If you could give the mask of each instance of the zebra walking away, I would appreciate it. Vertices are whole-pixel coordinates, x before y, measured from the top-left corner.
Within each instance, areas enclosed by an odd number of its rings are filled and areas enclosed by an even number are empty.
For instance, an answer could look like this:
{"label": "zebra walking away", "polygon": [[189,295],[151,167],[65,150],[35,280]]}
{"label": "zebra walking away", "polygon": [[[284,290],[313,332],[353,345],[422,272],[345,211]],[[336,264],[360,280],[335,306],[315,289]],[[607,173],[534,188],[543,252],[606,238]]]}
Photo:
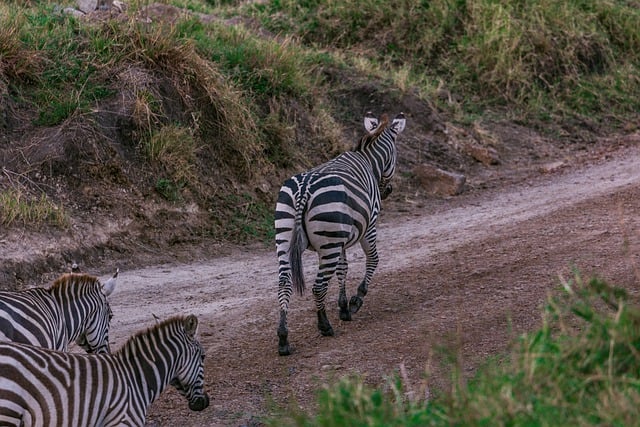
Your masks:
{"label": "zebra walking away", "polygon": [[112,313],[107,297],[114,291],[119,270],[114,275],[102,284],[97,277],[86,274],[67,273],[61,276],[48,288],[39,287],[17,292],[7,291],[0,291],[0,341],[9,341],[27,344],[66,352],[70,343],[75,342],[89,353],[109,353],[109,324],[112,317]]}
{"label": "zebra walking away", "polygon": [[169,384],[174,387],[187,399],[190,410],[199,411],[209,406],[209,397],[203,388],[204,378],[204,351],[196,336],[198,320],[194,315],[173,317],[133,336],[116,353],[95,355],[61,352],[17,343],[0,343],[0,425],[56,427],[65,426],[144,426],[148,406],[158,397]]}
{"label": "zebra walking away", "polygon": [[[385,114],[380,121],[368,113],[364,119],[365,133],[356,148],[310,170],[291,177],[285,181],[279,192],[275,213],[276,247],[279,266],[278,296],[280,311],[278,334],[280,355],[288,355],[291,351],[288,340],[287,314],[291,295],[295,288],[301,295],[305,288],[301,261],[302,253],[308,248],[318,253],[319,266],[312,290],[317,310],[318,327],[322,335],[331,336],[334,332],[325,312],[325,300],[329,281],[335,272],[339,283],[339,309],[340,319],[348,321],[360,308],[378,262],[376,243],[376,224],[381,206],[381,198],[387,197],[391,191],[390,181],[395,171],[397,154],[395,142],[398,135],[404,130],[406,119],[401,112],[391,123]],[[366,256],[366,271],[355,295],[347,302],[345,286],[348,264],[345,250],[359,242]]]}

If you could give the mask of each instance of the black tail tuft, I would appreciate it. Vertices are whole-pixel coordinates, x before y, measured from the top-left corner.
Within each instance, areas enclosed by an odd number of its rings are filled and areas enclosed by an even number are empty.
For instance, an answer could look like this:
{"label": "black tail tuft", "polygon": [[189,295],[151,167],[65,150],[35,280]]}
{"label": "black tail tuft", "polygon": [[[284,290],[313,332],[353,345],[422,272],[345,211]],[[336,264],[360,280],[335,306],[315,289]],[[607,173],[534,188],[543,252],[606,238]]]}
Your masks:
{"label": "black tail tuft", "polygon": [[302,261],[302,254],[305,248],[303,246],[303,236],[301,232],[301,228],[300,221],[296,220],[294,227],[290,244],[290,251],[289,256],[292,275],[292,282],[293,288],[297,291],[299,295],[303,294],[305,289],[305,285]]}

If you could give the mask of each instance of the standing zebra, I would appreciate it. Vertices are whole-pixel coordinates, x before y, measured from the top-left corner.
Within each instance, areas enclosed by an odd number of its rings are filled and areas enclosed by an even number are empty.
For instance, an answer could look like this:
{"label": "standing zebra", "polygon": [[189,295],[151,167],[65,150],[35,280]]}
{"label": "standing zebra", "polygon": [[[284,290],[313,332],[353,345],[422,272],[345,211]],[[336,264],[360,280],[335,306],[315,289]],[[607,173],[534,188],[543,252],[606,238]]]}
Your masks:
{"label": "standing zebra", "polygon": [[209,397],[203,388],[204,378],[204,351],[196,336],[198,321],[196,316],[191,315],[186,317],[176,316],[154,326],[132,337],[116,353],[95,355],[61,352],[17,343],[0,343],[0,425],[57,427],[62,426],[144,426],[148,406],[171,384],[187,399],[190,410],[200,411],[209,406]]}
{"label": "standing zebra", "polygon": [[[279,264],[279,281],[278,294],[280,313],[278,331],[280,355],[288,355],[291,351],[288,340],[287,313],[293,287],[302,295],[305,286],[302,268],[301,256],[305,249],[309,248],[318,252],[319,266],[315,282],[312,289],[317,309],[318,327],[323,336],[331,336],[334,332],[325,312],[325,300],[329,281],[335,272],[339,283],[339,300],[340,319],[349,320],[360,308],[378,262],[376,246],[376,224],[381,206],[381,198],[387,197],[391,191],[390,181],[396,169],[396,138],[404,129],[406,121],[402,112],[390,123],[386,114],[379,121],[368,113],[364,119],[365,134],[356,148],[310,170],[294,176],[285,181],[279,193],[275,213],[276,247]],[[345,250],[359,241],[366,256],[366,271],[357,293],[347,302],[345,283],[348,268]]]}
{"label": "standing zebra", "polygon": [[70,343],[74,341],[89,353],[109,353],[109,325],[112,315],[107,296],[111,294],[115,288],[118,271],[103,284],[95,277],[90,275],[70,273],[60,276],[49,289],[40,287],[17,292],[0,291],[0,341],[9,341],[34,345],[55,350],[66,351]]}

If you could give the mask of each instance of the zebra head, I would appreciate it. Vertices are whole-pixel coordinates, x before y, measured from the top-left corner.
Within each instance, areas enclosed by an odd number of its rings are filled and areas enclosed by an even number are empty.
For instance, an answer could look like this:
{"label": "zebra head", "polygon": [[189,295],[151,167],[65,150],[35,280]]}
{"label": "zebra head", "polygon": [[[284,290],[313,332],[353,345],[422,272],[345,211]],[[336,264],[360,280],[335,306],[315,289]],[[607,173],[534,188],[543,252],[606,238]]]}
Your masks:
{"label": "zebra head", "polygon": [[116,281],[119,271],[117,269],[116,273],[103,284],[96,278],[92,276],[72,274],[70,276],[79,280],[83,279],[93,284],[86,287],[89,289],[86,296],[83,300],[83,310],[78,310],[78,312],[84,312],[84,319],[77,319],[79,322],[78,330],[79,334],[75,343],[89,353],[110,353],[109,338],[109,327],[113,314],[107,298],[115,289]]}
{"label": "zebra head", "polygon": [[355,150],[368,153],[372,160],[372,164],[379,178],[379,189],[382,200],[386,198],[392,193],[392,187],[390,181],[395,172],[397,155],[395,141],[397,137],[405,128],[406,120],[403,113],[398,114],[390,124],[386,114],[379,120],[373,116],[369,111],[364,118],[364,126],[366,133]]}
{"label": "zebra head", "polygon": [[204,361],[205,355],[203,347],[195,337],[198,326],[198,321],[197,317],[193,315],[189,315],[184,320],[183,325],[187,338],[187,342],[184,348],[183,361],[182,365],[176,370],[176,376],[169,382],[175,389],[187,399],[190,409],[194,411],[201,411],[209,406],[209,399],[208,395],[204,390]]}

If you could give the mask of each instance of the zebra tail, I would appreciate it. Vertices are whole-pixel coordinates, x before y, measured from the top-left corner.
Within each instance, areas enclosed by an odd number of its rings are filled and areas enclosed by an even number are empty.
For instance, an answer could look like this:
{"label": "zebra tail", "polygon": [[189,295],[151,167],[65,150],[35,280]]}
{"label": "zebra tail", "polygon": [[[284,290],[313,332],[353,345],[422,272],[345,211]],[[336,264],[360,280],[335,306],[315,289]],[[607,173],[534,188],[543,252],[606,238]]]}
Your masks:
{"label": "zebra tail", "polygon": [[299,214],[296,214],[295,224],[293,228],[290,249],[289,257],[292,276],[291,278],[293,287],[300,295],[303,295],[305,288],[302,260],[302,254],[306,248],[303,247],[303,236],[301,224],[301,218]]}

